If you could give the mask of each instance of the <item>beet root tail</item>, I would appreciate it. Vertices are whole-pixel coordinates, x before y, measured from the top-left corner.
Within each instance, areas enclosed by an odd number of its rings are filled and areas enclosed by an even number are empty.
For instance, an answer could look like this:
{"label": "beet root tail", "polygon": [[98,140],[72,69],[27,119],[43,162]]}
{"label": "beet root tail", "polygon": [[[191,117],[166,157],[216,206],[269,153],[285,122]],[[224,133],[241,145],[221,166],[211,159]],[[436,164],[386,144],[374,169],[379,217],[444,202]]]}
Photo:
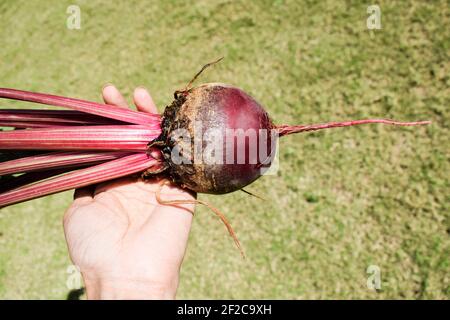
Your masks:
{"label": "beet root tail", "polygon": [[288,125],[282,125],[275,127],[278,131],[280,136],[283,136],[291,134],[310,131],[314,131],[331,128],[344,127],[366,124],[370,124],[379,123],[391,125],[402,126],[411,126],[426,125],[431,124],[431,121],[404,122],[386,119],[365,119],[361,120],[357,120],[338,122],[331,122],[318,124],[306,125],[298,125],[294,126]]}

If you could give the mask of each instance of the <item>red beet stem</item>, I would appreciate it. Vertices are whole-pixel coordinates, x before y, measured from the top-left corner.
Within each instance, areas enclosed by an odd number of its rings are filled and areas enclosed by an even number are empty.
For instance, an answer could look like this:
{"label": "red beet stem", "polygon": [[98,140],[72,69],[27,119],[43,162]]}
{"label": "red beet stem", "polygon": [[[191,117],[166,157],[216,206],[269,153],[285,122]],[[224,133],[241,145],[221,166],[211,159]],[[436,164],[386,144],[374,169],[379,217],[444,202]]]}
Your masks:
{"label": "red beet stem", "polygon": [[0,121],[0,127],[21,128],[19,129],[36,128],[41,128],[58,127],[70,125],[71,124],[59,124],[51,122],[42,122],[44,121],[38,122],[30,122],[10,121]]}
{"label": "red beet stem", "polygon": [[78,167],[81,165],[93,164],[106,161],[117,159],[130,154],[130,153],[118,151],[114,152],[55,152],[30,156],[3,162],[0,162],[0,176],[19,173],[52,169],[73,167],[74,166]]}
{"label": "red beet stem", "polygon": [[0,132],[0,150],[100,150],[145,151],[149,142],[158,137],[160,133],[160,129],[150,129],[144,126],[138,125],[119,125],[115,126],[77,126],[57,127],[20,130],[13,130]]}
{"label": "red beet stem", "polygon": [[29,185],[8,191],[0,195],[0,208],[17,203],[64,191],[76,188],[80,188],[86,186],[126,176],[132,174],[141,172],[152,167],[156,170],[162,169],[163,163],[153,158],[149,155],[145,153],[139,153],[124,157],[101,164],[78,170]]}
{"label": "red beet stem", "polygon": [[331,128],[352,126],[364,124],[377,123],[402,126],[407,126],[426,125],[432,123],[429,121],[407,122],[402,122],[386,119],[365,119],[361,120],[357,120],[338,122],[332,122],[320,124],[304,125],[291,126],[289,125],[282,125],[275,127],[278,131],[280,136],[309,131],[313,131]]}
{"label": "red beet stem", "polygon": [[1,176],[0,179],[1,184],[0,185],[0,193],[2,193],[25,186],[26,185],[34,183],[55,176],[75,170],[81,168],[85,167],[87,165],[83,165],[76,168],[74,167],[70,168],[50,169],[45,171],[31,172],[21,174],[17,176]]}
{"label": "red beet stem", "polygon": [[129,124],[124,122],[72,110],[38,110],[0,109],[0,126],[12,126],[11,123],[22,123],[25,125],[29,123],[28,127],[38,127],[39,124],[45,124],[46,126],[77,125],[108,125]]}
{"label": "red beet stem", "polygon": [[156,114],[153,114],[136,111],[111,105],[102,104],[84,100],[65,97],[53,95],[6,88],[0,88],[0,98],[4,98],[31,102],[49,105],[65,107],[91,114],[134,124],[146,125],[152,122],[160,122],[160,116]]}

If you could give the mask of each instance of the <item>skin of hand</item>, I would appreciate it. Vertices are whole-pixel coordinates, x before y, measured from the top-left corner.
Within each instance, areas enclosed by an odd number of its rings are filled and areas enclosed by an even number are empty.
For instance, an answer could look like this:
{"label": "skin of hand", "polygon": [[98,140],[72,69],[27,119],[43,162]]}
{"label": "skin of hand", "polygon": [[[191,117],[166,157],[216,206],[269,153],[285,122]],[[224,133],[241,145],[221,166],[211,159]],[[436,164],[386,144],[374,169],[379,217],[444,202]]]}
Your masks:
{"label": "skin of hand", "polygon": [[[184,256],[193,217],[194,205],[188,204],[173,206],[159,204],[156,198],[158,188],[162,200],[193,200],[197,196],[169,183],[161,187],[161,178],[143,181],[140,177],[128,177],[76,190],[73,202],[65,213],[63,221],[65,235],[71,260],[80,269],[84,282],[88,299],[174,299],[178,285],[180,268]],[[156,107],[148,91],[139,86],[134,92],[134,103],[139,111],[157,113]],[[103,88],[103,98],[106,104],[128,108],[125,99],[113,85],[108,85]]]}

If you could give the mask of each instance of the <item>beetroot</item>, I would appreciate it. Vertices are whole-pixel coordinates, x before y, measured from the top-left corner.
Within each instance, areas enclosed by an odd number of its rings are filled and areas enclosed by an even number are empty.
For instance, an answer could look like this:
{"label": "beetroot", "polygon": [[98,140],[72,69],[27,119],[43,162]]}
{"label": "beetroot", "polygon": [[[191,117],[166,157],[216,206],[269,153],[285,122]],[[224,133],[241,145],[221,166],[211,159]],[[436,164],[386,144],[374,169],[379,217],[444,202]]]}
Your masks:
{"label": "beetroot", "polygon": [[[202,85],[177,95],[173,103],[164,110],[162,125],[162,135],[152,145],[163,145],[162,152],[169,167],[169,174],[175,182],[186,188],[203,193],[223,194],[241,189],[260,177],[264,163],[275,151],[275,147],[271,142],[271,133],[273,126],[266,111],[250,96],[238,88],[223,84],[210,83]],[[207,147],[208,139],[204,138],[210,131],[212,138],[220,142],[214,146],[218,155],[211,164],[204,160],[204,151]],[[182,140],[177,140],[174,131],[184,129],[190,139]],[[181,164],[176,156],[175,148],[186,150],[182,155]],[[266,147],[264,154],[260,157],[260,143]],[[267,139],[262,138],[260,132],[268,131]],[[192,143],[197,136],[201,138]]]}
{"label": "beetroot", "polygon": [[[168,167],[169,174],[173,181],[183,187],[201,193],[221,194],[239,190],[259,178],[270,165],[276,150],[276,141],[278,137],[294,133],[371,123],[380,123],[405,126],[426,124],[430,122],[400,122],[383,119],[371,119],[298,126],[283,125],[275,126],[262,106],[246,93],[240,89],[227,84],[215,83],[207,83],[195,88],[176,92],[174,102],[165,109],[162,122],[162,134],[149,145],[161,147],[164,158]],[[208,147],[208,139],[204,136],[212,129],[214,139],[218,141],[214,146],[214,151],[219,153],[219,157],[215,157],[212,163],[204,163],[204,152]],[[228,140],[233,143],[227,144]],[[179,135],[180,130],[183,134]]]}
{"label": "beetroot", "polygon": [[[241,89],[226,84],[210,83],[176,92],[174,101],[166,108],[163,117],[83,100],[12,89],[0,88],[0,97],[71,108],[77,111],[31,110],[27,112],[14,109],[0,111],[0,125],[23,129],[0,132],[0,153],[3,159],[0,169],[9,174],[26,174],[33,171],[43,172],[26,179],[19,176],[9,176],[2,185],[4,192],[0,193],[0,208],[9,205],[53,193],[84,186],[144,171],[144,176],[155,175],[165,171],[174,182],[195,192],[221,194],[239,190],[259,178],[272,163],[277,137],[295,133],[370,123],[380,123],[405,126],[428,124],[428,121],[416,122],[400,122],[383,119],[370,119],[309,125],[274,125],[263,107]],[[43,156],[14,157],[21,149],[41,154],[49,150],[54,151]],[[61,151],[71,151],[64,156],[61,162]],[[154,157],[160,151],[163,157]],[[42,182],[40,177],[49,178]],[[56,171],[61,176],[54,177]]]}

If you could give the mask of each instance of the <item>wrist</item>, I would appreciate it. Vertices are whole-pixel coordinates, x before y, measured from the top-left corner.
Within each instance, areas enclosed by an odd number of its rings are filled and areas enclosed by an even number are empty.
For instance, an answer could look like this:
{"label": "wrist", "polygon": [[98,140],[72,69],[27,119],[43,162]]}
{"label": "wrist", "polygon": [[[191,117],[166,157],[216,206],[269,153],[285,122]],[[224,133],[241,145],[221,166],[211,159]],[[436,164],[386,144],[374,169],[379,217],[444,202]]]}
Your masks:
{"label": "wrist", "polygon": [[175,297],[177,286],[175,280],[173,284],[168,283],[158,282],[152,280],[135,278],[112,277],[96,276],[83,274],[83,278],[86,290],[87,298],[90,300],[99,300],[134,299],[138,300],[145,299],[174,299]]}

